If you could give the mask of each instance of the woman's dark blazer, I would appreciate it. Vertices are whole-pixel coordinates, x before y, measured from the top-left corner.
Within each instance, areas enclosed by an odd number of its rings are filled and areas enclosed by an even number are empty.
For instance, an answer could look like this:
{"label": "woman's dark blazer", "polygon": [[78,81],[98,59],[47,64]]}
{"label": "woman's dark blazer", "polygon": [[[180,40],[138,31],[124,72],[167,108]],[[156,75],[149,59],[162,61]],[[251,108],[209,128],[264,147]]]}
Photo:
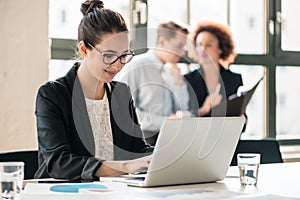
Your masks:
{"label": "woman's dark blazer", "polygon": [[[203,104],[208,94],[208,90],[204,79],[204,73],[201,67],[198,69],[193,71],[185,75],[184,76],[184,77],[188,83],[188,87],[189,93],[196,95],[198,102],[199,109]],[[220,92],[223,97],[223,101],[224,100],[224,96],[228,97],[231,95],[236,93],[239,87],[243,85],[242,79],[241,75],[233,72],[224,68],[224,67],[220,66],[220,75],[221,81],[220,79],[221,85]],[[195,102],[190,101],[190,104],[195,104]]]}
{"label": "woman's dark blazer", "polygon": [[[85,179],[96,179],[95,174],[97,170],[101,165],[103,161],[95,158],[95,147],[93,135],[86,107],[85,100],[79,80],[76,74],[80,64],[76,63],[69,72],[65,76],[54,81],[48,82],[41,86],[38,92],[36,100],[36,110],[35,112],[37,124],[39,156],[39,168],[35,174],[35,178],[47,178],[47,177],[68,179],[72,180]],[[109,89],[106,83],[105,86],[109,102],[111,123],[114,147],[114,160],[120,160],[131,159],[144,156],[153,150],[145,142],[143,134],[140,128],[129,88],[126,84],[114,81],[110,83],[111,88]]]}

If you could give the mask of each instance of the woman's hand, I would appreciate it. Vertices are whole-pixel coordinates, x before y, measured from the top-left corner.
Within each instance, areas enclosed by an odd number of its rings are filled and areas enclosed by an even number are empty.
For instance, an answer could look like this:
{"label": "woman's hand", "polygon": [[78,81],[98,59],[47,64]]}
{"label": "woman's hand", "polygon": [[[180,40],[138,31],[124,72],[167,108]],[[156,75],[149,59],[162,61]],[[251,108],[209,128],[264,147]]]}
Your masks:
{"label": "woman's hand", "polygon": [[175,114],[171,114],[167,117],[170,119],[176,119],[181,118],[177,115]]}
{"label": "woman's hand", "polygon": [[148,155],[150,156],[147,156],[131,160],[123,161],[104,161],[101,166],[97,171],[95,175],[99,177],[116,176],[127,173],[131,173],[132,174],[138,172],[142,172],[147,171],[148,168],[152,157],[152,155]]}
{"label": "woman's hand", "polygon": [[208,95],[205,100],[202,106],[198,110],[198,115],[200,116],[204,116],[210,112],[212,108],[220,104],[220,103],[222,99],[222,95],[218,93],[213,93],[209,95]]}
{"label": "woman's hand", "polygon": [[153,155],[149,155],[144,157],[132,160],[127,161],[125,164],[126,173],[133,174],[137,172],[146,172],[148,169],[152,156]]}

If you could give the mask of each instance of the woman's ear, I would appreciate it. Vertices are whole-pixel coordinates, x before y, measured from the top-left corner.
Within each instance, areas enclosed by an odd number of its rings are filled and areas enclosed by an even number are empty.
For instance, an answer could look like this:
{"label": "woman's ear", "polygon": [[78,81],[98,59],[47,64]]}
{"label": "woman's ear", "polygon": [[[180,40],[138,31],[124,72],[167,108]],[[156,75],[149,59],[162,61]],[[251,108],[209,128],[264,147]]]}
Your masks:
{"label": "woman's ear", "polygon": [[78,43],[78,47],[79,51],[83,58],[86,58],[88,53],[87,54],[87,49],[83,41],[81,41]]}

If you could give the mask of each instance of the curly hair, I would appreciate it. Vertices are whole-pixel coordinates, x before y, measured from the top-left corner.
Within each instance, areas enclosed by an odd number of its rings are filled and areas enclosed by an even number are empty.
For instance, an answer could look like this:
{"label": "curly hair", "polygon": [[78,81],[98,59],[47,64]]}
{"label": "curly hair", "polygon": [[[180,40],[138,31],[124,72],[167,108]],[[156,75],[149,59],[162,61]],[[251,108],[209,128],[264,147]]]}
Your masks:
{"label": "curly hair", "polygon": [[227,61],[235,58],[234,45],[232,34],[228,26],[225,25],[217,22],[209,21],[203,21],[205,22],[200,22],[195,25],[194,30],[192,34],[192,38],[195,43],[197,37],[200,33],[205,31],[210,33],[214,35],[218,40],[219,44],[219,48],[220,48],[222,52],[220,56],[220,57],[223,61]]}

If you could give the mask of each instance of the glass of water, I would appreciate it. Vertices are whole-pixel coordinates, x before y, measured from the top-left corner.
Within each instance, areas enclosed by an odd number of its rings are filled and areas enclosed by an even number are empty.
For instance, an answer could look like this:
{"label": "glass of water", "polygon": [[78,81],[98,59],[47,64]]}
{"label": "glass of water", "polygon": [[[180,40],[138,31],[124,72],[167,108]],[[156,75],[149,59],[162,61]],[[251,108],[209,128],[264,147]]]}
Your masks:
{"label": "glass of water", "polygon": [[241,153],[237,155],[237,161],[239,169],[240,176],[240,180],[241,184],[245,186],[248,185],[252,185],[256,186],[257,182],[259,168],[260,160],[260,154],[258,153]]}
{"label": "glass of water", "polygon": [[0,199],[12,199],[16,200],[19,199],[20,193],[22,189],[22,184],[24,177],[24,163],[22,162],[0,162],[0,192],[1,197]]}

